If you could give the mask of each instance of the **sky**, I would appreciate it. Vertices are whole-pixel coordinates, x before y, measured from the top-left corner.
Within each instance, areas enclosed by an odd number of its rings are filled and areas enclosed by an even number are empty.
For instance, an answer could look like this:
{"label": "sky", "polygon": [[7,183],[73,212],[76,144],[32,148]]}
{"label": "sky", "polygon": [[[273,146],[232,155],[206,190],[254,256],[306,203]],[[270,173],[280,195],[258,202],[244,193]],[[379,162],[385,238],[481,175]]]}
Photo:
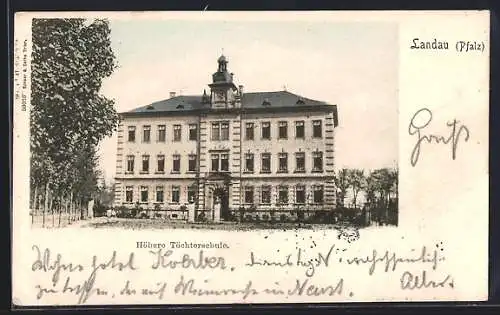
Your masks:
{"label": "sky", "polygon": [[[217,69],[217,59],[222,53],[229,59],[228,70],[233,73],[236,85],[244,85],[245,92],[286,90],[299,95],[337,105],[339,118],[335,141],[336,167],[371,169],[396,166],[398,158],[398,32],[396,24],[377,22],[288,21],[206,20],[168,20],[116,20],[110,19],[112,47],[116,55],[118,67],[111,76],[103,82],[101,93],[114,100],[117,111],[122,112],[160,100],[169,98],[170,91],[183,95],[201,94],[210,82],[212,73]],[[116,134],[100,143],[100,165],[106,179],[111,180],[115,174],[116,152]]]}

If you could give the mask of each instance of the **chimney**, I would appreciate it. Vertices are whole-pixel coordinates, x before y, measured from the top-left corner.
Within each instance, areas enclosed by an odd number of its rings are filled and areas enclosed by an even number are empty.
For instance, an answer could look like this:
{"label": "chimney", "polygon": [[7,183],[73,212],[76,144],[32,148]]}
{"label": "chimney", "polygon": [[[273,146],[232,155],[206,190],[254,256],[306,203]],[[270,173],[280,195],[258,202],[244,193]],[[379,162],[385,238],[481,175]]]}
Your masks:
{"label": "chimney", "polygon": [[176,92],[170,92],[170,98],[174,98],[176,96]]}
{"label": "chimney", "polygon": [[244,90],[244,86],[243,85],[239,85],[239,92],[242,97]]}

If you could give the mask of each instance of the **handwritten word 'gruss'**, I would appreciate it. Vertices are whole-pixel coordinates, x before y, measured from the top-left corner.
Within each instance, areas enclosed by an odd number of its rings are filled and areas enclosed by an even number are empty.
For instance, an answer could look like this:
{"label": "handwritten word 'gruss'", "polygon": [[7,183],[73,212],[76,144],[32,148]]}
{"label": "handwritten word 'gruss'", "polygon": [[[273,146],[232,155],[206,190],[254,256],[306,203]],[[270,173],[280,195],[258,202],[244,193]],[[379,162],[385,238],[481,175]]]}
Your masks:
{"label": "handwritten word 'gruss'", "polygon": [[402,275],[400,281],[401,289],[406,290],[410,290],[432,288],[443,288],[447,285],[452,288],[454,288],[454,283],[453,279],[450,274],[439,280],[431,280],[427,275],[427,271],[423,270],[420,275],[415,275],[408,271],[405,271]]}
{"label": "handwritten word 'gruss'", "polygon": [[463,140],[467,142],[470,134],[469,129],[464,125],[460,125],[456,118],[446,124],[449,127],[451,127],[450,133],[448,137],[435,135],[422,135],[421,131],[427,127],[432,120],[432,112],[426,108],[422,108],[415,113],[410,122],[408,129],[408,134],[417,136],[417,140],[411,154],[411,165],[415,166],[419,160],[421,149],[421,145],[424,140],[428,143],[433,142],[447,144],[451,143],[451,151],[452,159],[455,160],[457,148],[461,135],[464,134]]}
{"label": "handwritten word 'gruss'", "polygon": [[429,253],[427,247],[423,246],[419,256],[413,257],[407,257],[398,255],[397,253],[386,250],[384,254],[380,254],[377,250],[373,250],[372,254],[364,257],[355,257],[347,259],[347,263],[350,265],[356,265],[369,264],[369,275],[372,275],[379,263],[383,265],[385,272],[391,271],[395,271],[399,263],[404,263],[409,264],[424,263],[431,264],[433,270],[436,270],[440,261],[444,260],[444,257],[440,257],[440,251],[436,249]]}

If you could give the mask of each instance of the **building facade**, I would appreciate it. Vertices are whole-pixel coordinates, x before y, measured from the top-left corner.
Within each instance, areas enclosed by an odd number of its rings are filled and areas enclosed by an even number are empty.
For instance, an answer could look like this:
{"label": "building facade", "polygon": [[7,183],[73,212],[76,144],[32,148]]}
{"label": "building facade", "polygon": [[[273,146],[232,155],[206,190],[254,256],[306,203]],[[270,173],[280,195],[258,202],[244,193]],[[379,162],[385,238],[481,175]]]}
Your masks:
{"label": "building facade", "polygon": [[234,220],[243,215],[267,218],[272,214],[282,218],[296,216],[298,212],[312,213],[316,210],[332,210],[335,206],[335,189],[333,178],[335,158],[335,128],[338,124],[337,106],[306,98],[286,91],[245,93],[241,85],[237,87],[233,81],[233,74],[228,71],[226,58],[222,55],[218,60],[218,67],[209,86],[209,91],[197,96],[176,96],[172,92],[170,98],[120,114],[122,119],[118,129],[118,138],[115,189],[115,205],[129,208],[156,209],[150,213],[193,221],[198,219],[211,221]]}

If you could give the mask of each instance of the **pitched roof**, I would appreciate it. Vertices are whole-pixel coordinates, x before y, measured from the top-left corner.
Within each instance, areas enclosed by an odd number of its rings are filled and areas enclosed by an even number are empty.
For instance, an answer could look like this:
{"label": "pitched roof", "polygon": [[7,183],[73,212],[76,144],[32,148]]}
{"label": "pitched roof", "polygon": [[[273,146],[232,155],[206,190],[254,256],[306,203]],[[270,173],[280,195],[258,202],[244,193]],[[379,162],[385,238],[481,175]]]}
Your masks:
{"label": "pitched roof", "polygon": [[[242,108],[254,109],[270,107],[271,108],[284,108],[289,107],[296,108],[303,107],[307,108],[312,106],[325,105],[329,105],[327,103],[303,97],[299,95],[285,91],[278,91],[274,92],[256,92],[244,93],[242,99]],[[187,95],[185,96],[178,96],[133,109],[126,113],[144,113],[148,112],[153,113],[166,112],[170,113],[175,112],[183,112],[206,108],[206,106],[202,102],[202,95]]]}

